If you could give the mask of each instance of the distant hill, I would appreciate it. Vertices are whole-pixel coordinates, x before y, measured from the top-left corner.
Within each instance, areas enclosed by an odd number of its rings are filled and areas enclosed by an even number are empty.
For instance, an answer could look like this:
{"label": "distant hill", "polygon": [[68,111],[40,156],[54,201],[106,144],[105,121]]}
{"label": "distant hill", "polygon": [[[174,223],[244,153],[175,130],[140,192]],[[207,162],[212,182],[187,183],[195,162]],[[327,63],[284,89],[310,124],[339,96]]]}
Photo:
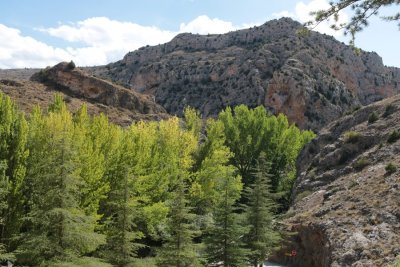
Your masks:
{"label": "distant hill", "polygon": [[317,130],[342,114],[360,105],[365,105],[400,92],[400,69],[383,66],[381,57],[376,54],[362,51],[358,56],[353,49],[329,36],[315,32],[304,35],[298,34],[298,30],[302,28],[301,24],[288,18],[270,21],[258,27],[216,35],[201,35],[185,33],[177,35],[171,42],[156,46],[148,46],[127,54],[122,60],[107,65],[87,69],[90,73],[115,82],[122,83],[138,92],[154,95],[156,102],[164,107],[170,114],[181,114],[186,104],[197,108],[206,116],[214,116],[224,107],[245,104],[251,107],[263,105],[274,113],[284,112],[294,122],[301,127]]}
{"label": "distant hill", "polygon": [[[169,117],[165,110],[154,102],[151,96],[141,94],[115,84],[88,75],[77,68],[71,69],[68,63],[64,62],[58,64],[54,67],[34,71],[30,69],[1,71],[3,79],[0,79],[0,90],[13,98],[21,109],[27,112],[31,111],[35,105],[40,105],[45,111],[49,104],[53,101],[55,92],[63,95],[66,103],[73,112],[77,110],[82,104],[87,104],[89,114],[96,114],[103,113],[107,114],[112,122],[125,126],[130,125],[133,121],[144,120],[158,120]],[[30,81],[26,79],[32,74]]]}

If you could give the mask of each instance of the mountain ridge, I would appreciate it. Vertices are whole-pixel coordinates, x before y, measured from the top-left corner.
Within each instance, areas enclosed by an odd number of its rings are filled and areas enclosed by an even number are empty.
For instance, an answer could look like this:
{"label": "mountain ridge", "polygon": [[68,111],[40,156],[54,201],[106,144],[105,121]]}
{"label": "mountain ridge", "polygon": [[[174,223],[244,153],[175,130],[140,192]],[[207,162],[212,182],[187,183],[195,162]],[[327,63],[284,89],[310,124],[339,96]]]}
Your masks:
{"label": "mountain ridge", "polygon": [[185,33],[179,34],[169,42],[161,45],[144,47],[126,54],[122,60],[102,66],[85,69],[92,74],[124,85],[142,93],[154,95],[156,102],[165,108],[169,113],[181,115],[184,107],[190,105],[201,111],[204,116],[214,116],[225,107],[245,104],[251,107],[262,105],[274,114],[285,113],[291,121],[303,128],[310,128],[317,131],[329,122],[354,109],[393,95],[400,92],[400,68],[384,66],[381,58],[374,52],[361,51],[358,55],[354,49],[326,35],[311,31],[307,34],[298,34],[304,28],[301,24],[289,18],[269,21],[260,26],[221,34],[204,35]]}

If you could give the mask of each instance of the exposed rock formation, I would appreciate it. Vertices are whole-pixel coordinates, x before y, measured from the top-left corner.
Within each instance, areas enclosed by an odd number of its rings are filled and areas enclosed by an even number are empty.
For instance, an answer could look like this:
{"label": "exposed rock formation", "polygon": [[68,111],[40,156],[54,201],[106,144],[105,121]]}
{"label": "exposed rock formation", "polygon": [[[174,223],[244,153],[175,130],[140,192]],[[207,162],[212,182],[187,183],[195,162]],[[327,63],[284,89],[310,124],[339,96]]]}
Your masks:
{"label": "exposed rock formation", "polygon": [[150,96],[145,96],[127,89],[93,77],[91,77],[77,69],[70,69],[67,63],[60,63],[54,67],[43,70],[33,75],[32,81],[26,81],[26,76],[23,71],[13,70],[17,75],[10,75],[14,79],[4,79],[0,80],[0,90],[8,95],[17,102],[18,106],[23,110],[27,112],[31,111],[35,105],[40,105],[45,111],[54,98],[54,93],[60,93],[64,95],[64,99],[72,112],[76,111],[82,104],[87,104],[89,114],[93,115],[103,113],[107,114],[111,122],[124,126],[130,125],[133,121],[144,120],[157,120],[170,117],[163,108],[156,104],[152,100]]}
{"label": "exposed rock formation", "polygon": [[227,106],[232,106],[243,103],[251,107],[263,105],[274,113],[282,112],[288,115],[289,119],[302,127],[317,130],[346,112],[360,105],[364,105],[400,92],[400,69],[384,67],[380,57],[375,53],[362,52],[358,56],[351,47],[339,42],[332,37],[314,32],[304,35],[297,34],[302,25],[290,19],[285,18],[268,22],[261,26],[218,35],[210,35],[180,34],[167,44],[143,48],[129,53],[120,61],[101,67],[87,68],[91,73],[129,86],[137,91],[155,95],[156,102],[163,106],[169,113],[180,114],[185,106],[189,105],[201,110],[205,116],[214,115]]}
{"label": "exposed rock formation", "polygon": [[[297,234],[286,248],[281,251],[280,258],[295,266],[321,267],[326,266],[340,267],[383,266],[393,261],[400,251],[400,95],[365,107],[332,123],[321,131],[319,136],[303,149],[298,161],[298,176],[293,194],[293,204],[287,215],[289,217],[286,221]],[[284,256],[285,250],[296,249],[297,257]],[[389,165],[398,167],[390,169]]]}
{"label": "exposed rock formation", "polygon": [[45,69],[33,75],[31,79],[53,85],[66,93],[92,101],[110,106],[124,108],[136,113],[147,114],[162,113],[166,112],[163,108],[152,101],[151,96],[143,95],[133,91],[100,79],[89,76],[85,73],[75,68],[73,62],[70,63],[62,62],[51,68]]}

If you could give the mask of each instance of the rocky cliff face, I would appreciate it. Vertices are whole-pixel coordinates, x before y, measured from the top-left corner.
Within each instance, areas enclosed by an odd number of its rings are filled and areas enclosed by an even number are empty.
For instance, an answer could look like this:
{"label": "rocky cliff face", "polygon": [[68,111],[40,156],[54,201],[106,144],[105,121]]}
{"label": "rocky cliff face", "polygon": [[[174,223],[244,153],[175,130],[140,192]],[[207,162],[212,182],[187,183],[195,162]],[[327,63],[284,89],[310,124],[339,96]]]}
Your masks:
{"label": "rocky cliff face", "polygon": [[355,107],[373,102],[400,92],[400,69],[385,67],[380,57],[375,53],[362,52],[358,56],[351,47],[337,41],[332,37],[314,32],[304,35],[297,34],[302,25],[288,18],[268,22],[261,26],[219,35],[208,35],[180,34],[167,44],[150,47],[144,47],[136,51],[128,53],[122,60],[102,67],[89,68],[87,71],[104,78],[127,85],[136,91],[154,95],[157,103],[173,114],[181,114],[184,106],[189,105],[201,110],[205,116],[214,116],[223,108],[243,103],[251,107],[263,105],[274,113],[282,112],[288,115],[289,119],[300,127],[318,130],[329,122]]}
{"label": "rocky cliff face", "polygon": [[[286,223],[297,233],[277,257],[295,266],[319,267],[324,266],[342,267],[347,266],[384,266],[393,261],[400,251],[400,96],[396,96],[365,107],[332,123],[321,131],[319,136],[304,148],[298,160],[298,175],[293,194],[293,204],[287,215]],[[295,257],[285,256],[285,251],[294,249],[298,252]]]}
{"label": "rocky cliff face", "polygon": [[164,113],[165,111],[162,107],[156,104],[151,98],[151,96],[141,94],[109,82],[93,77],[87,75],[83,72],[75,68],[73,63],[62,62],[51,68],[47,68],[32,76],[31,80],[34,80],[52,85],[69,94],[92,101],[110,106],[124,108],[136,113],[146,114],[153,113]]}

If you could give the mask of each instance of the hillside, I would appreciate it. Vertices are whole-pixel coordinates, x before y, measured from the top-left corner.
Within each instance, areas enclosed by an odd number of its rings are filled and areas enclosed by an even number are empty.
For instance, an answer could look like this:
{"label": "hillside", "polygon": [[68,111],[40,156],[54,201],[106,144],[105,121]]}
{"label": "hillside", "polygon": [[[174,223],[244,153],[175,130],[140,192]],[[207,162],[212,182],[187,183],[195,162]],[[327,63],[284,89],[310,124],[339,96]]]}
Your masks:
{"label": "hillside", "polygon": [[314,32],[303,35],[297,33],[302,28],[301,24],[288,18],[270,21],[258,27],[216,35],[180,34],[168,43],[156,46],[145,47],[129,53],[122,60],[103,66],[85,69],[94,75],[132,87],[135,91],[154,95],[156,102],[165,108],[171,114],[181,114],[186,104],[198,108],[205,116],[214,116],[225,107],[245,104],[251,107],[262,105],[275,114],[282,112],[300,127],[318,130],[336,118],[360,105],[365,105],[400,92],[400,69],[383,66],[382,60],[376,53],[361,51],[359,55],[350,47],[329,36]]}
{"label": "hillside", "polygon": [[[320,132],[319,136],[304,148],[297,162],[298,175],[292,196],[294,203],[288,212],[286,222],[298,233],[278,257],[295,266],[319,267],[324,266],[383,266],[394,261],[395,257],[400,254],[400,193],[399,189],[400,181],[400,96],[395,96],[365,107],[330,124]],[[284,253],[289,249],[297,249],[297,257],[285,257]]]}
{"label": "hillside", "polygon": [[[53,100],[55,93],[62,94],[71,111],[75,111],[83,104],[87,104],[89,114],[93,115],[103,113],[107,114],[111,121],[124,126],[130,125],[133,121],[144,120],[157,120],[170,117],[163,108],[158,105],[149,97],[103,80],[89,76],[78,69],[69,69],[67,63],[60,63],[53,67],[45,69],[39,72],[37,69],[34,74],[33,70],[5,70],[1,71],[3,79],[0,82],[0,90],[10,96],[15,100],[20,108],[26,112],[30,112],[34,106],[38,105],[45,110]],[[27,80],[29,74],[33,74],[31,80]]]}

